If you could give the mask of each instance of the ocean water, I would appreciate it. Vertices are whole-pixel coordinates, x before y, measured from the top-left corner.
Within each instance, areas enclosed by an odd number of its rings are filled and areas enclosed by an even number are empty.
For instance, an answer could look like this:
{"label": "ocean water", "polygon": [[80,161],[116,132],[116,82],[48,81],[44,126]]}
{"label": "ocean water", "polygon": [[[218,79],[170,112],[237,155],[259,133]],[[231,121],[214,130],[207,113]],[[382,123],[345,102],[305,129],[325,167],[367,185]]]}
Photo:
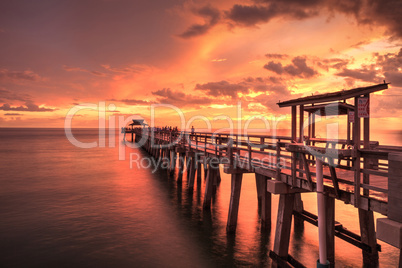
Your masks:
{"label": "ocean water", "polygon": [[[273,196],[272,211],[272,231],[261,230],[258,213],[255,180],[252,174],[244,174],[240,204],[238,225],[236,234],[226,235],[226,225],[230,195],[230,176],[221,172],[222,180],[213,199],[211,211],[203,211],[202,204],[205,180],[196,183],[193,191],[188,191],[185,176],[182,184],[177,184],[177,177],[168,177],[165,170],[154,170],[154,165],[145,151],[125,144],[118,135],[99,139],[98,129],[78,129],[73,131],[76,139],[82,142],[92,142],[105,143],[105,147],[83,148],[76,147],[66,137],[64,129],[8,129],[2,128],[0,135],[0,267],[236,267],[240,266],[265,267],[271,264],[268,254],[273,247],[278,196]],[[318,229],[308,223],[304,223],[304,228],[292,231],[289,251],[292,256],[308,267],[315,267],[318,256]],[[361,250],[336,237],[336,267],[362,267]],[[352,206],[336,201],[336,220],[352,231],[359,232],[357,212]],[[382,246],[380,257],[380,267],[397,267],[399,250],[379,241]],[[304,208],[316,214],[316,194],[303,194]],[[400,133],[391,134],[385,140],[398,140]]]}

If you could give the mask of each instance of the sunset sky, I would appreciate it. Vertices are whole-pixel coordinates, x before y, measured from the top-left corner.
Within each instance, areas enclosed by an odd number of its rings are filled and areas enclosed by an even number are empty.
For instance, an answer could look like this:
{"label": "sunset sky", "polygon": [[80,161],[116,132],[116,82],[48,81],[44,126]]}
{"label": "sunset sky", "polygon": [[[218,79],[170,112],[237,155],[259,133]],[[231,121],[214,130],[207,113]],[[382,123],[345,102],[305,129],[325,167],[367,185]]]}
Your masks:
{"label": "sunset sky", "polygon": [[[241,101],[243,121],[254,115],[277,116],[289,114],[289,108],[278,109],[277,102],[308,95],[372,85],[385,81],[391,83],[390,88],[373,96],[371,106],[373,122],[387,129],[400,129],[402,109],[402,0],[305,0],[196,1],[172,0],[130,1],[126,0],[68,0],[62,1],[2,0],[0,7],[0,127],[63,127],[66,115],[70,109],[79,104],[83,107],[103,102],[116,105],[115,111],[107,111],[107,116],[139,114],[149,121],[152,104],[170,104],[182,109],[187,119],[198,114],[210,118],[225,114],[237,120],[236,105]],[[74,114],[73,127],[98,127],[98,110],[84,109]],[[156,124],[161,125],[178,125],[178,116],[174,110],[159,108]],[[216,127],[224,127],[228,124],[215,119]],[[203,122],[194,121],[195,127],[203,127]]]}

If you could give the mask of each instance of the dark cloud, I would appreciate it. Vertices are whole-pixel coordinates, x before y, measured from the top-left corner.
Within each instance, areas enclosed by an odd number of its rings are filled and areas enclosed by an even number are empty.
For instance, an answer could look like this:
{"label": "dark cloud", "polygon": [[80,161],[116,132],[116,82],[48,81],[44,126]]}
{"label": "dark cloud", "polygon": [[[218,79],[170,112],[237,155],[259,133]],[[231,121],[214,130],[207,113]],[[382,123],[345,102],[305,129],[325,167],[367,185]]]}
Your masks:
{"label": "dark cloud", "polygon": [[209,98],[203,97],[199,97],[188,94],[178,91],[174,91],[169,88],[163,88],[163,89],[155,91],[151,93],[156,96],[159,103],[175,105],[181,107],[188,105],[204,105],[211,104],[214,100]]}
{"label": "dark cloud", "polygon": [[[388,33],[392,35],[396,38],[402,38],[402,22],[401,18],[402,10],[402,1],[398,0],[367,0],[363,1],[358,1],[363,3],[357,7],[360,9],[356,12],[355,12],[357,20],[361,23],[367,24],[382,25],[387,27]],[[343,0],[342,2],[348,2],[348,0]]]}
{"label": "dark cloud", "polygon": [[209,82],[205,84],[197,84],[195,88],[196,90],[200,90],[205,91],[208,95],[216,97],[221,96],[229,96],[233,98],[237,98],[237,93],[241,92],[242,93],[247,93],[249,92],[249,88],[245,85],[240,83],[236,84],[232,84],[228,82],[223,80],[224,81],[216,82]]}
{"label": "dark cloud", "polygon": [[388,53],[381,55],[378,53],[374,53],[373,55],[376,61],[377,65],[381,66],[383,71],[395,72],[399,70],[400,67],[401,69],[402,63],[402,48],[398,51],[400,52],[392,53]]}
{"label": "dark cloud", "polygon": [[398,72],[392,71],[394,72],[390,71],[392,72],[384,72],[384,75],[385,81],[390,82],[391,82],[393,86],[397,86],[402,87],[402,72]]}
{"label": "dark cloud", "polygon": [[149,67],[146,65],[136,64],[125,67],[117,68],[119,67],[111,67],[110,65],[106,64],[102,64],[101,66],[105,69],[112,72],[119,73],[140,73],[148,69]]}
{"label": "dark cloud", "polygon": [[269,62],[262,67],[268,70],[272,71],[278,74],[282,74],[284,71],[284,69],[281,63],[280,62],[276,62],[276,63],[272,61]]}
{"label": "dark cloud", "polygon": [[214,26],[218,23],[220,16],[220,11],[217,9],[213,8],[209,6],[205,6],[205,7],[198,9],[194,10],[194,13],[204,18],[206,23],[202,24],[194,24],[189,27],[186,31],[179,35],[180,37],[185,38],[189,38],[205,34],[206,33]]}
{"label": "dark cloud", "polygon": [[[239,99],[247,106],[251,105],[251,110],[256,111],[266,112],[266,110],[273,111],[278,111],[279,109],[276,103],[280,100],[288,99],[291,96],[299,96],[297,95],[293,95],[293,92],[289,90],[285,84],[285,80],[279,77],[247,77],[237,83],[230,83],[226,81],[216,82],[211,82],[201,85],[195,86],[200,90],[204,90],[207,95],[214,98],[214,103],[221,101],[226,104],[235,104]],[[246,93],[258,93],[257,97],[253,94],[249,95]],[[240,97],[236,94],[240,92],[244,94]],[[221,97],[228,97],[232,97],[229,99]],[[257,108],[259,107],[265,107],[263,108]]]}
{"label": "dark cloud", "polygon": [[72,71],[85,72],[98,76],[105,76],[105,74],[97,71],[92,71],[84,69],[77,67],[72,67],[64,65],[63,68],[65,70],[70,72]]}
{"label": "dark cloud", "polygon": [[3,115],[8,116],[23,116],[23,114],[17,113],[6,113]]}
{"label": "dark cloud", "polygon": [[290,75],[299,77],[308,78],[312,77],[318,74],[314,69],[306,65],[306,58],[300,57],[296,57],[292,59],[292,65],[288,65],[284,67],[284,70]]}
{"label": "dark cloud", "polygon": [[18,111],[37,112],[43,112],[54,111],[55,109],[40,107],[32,102],[27,102],[25,103],[25,107],[23,106],[15,107],[11,107],[10,105],[6,103],[1,106],[0,105],[0,110],[7,111]]}
{"label": "dark cloud", "polygon": [[236,4],[228,11],[226,13],[227,18],[232,21],[238,25],[247,26],[254,26],[258,24],[263,23],[269,22],[272,18],[283,16],[298,20],[303,19],[309,18],[317,15],[318,11],[314,8],[309,7],[315,7],[318,1],[285,1],[274,0],[270,1],[255,1],[261,3],[257,5],[242,5]]}
{"label": "dark cloud", "polygon": [[344,68],[342,71],[337,73],[336,75],[346,77],[364,81],[371,82],[378,81],[377,74],[376,70],[372,69],[363,68],[359,69],[350,69]]}
{"label": "dark cloud", "polygon": [[[351,69],[344,67],[335,75],[345,77],[345,80],[349,86],[354,86],[354,80],[359,80],[374,83],[380,83],[384,81],[388,82],[397,87],[402,87],[402,72],[401,68],[402,64],[402,48],[400,50],[394,53],[384,53],[386,54],[373,53],[373,57],[372,59],[373,63],[369,64],[363,65],[359,68]],[[347,65],[347,62],[340,61],[334,65],[337,66]],[[335,59],[332,63],[336,63]]]}
{"label": "dark cloud", "polygon": [[10,101],[22,101],[24,102],[31,101],[31,96],[28,94],[13,92],[4,88],[0,88],[0,98],[9,100]]}
{"label": "dark cloud", "polygon": [[[354,17],[359,24],[386,26],[389,34],[397,38],[402,38],[402,25],[401,21],[402,7],[402,1],[398,0],[326,0],[322,1],[316,0],[301,1],[297,0],[254,0],[255,4],[249,5],[233,5],[231,9],[225,12],[226,16],[230,23],[248,27],[268,22],[274,18],[282,17],[294,20],[302,20],[317,16],[319,14],[325,12],[329,17],[335,13],[340,13]],[[356,44],[358,47],[364,43]]]}
{"label": "dark cloud", "polygon": [[268,53],[264,55],[266,56],[266,57],[270,59],[284,59],[288,57],[288,55],[286,54],[270,53]]}
{"label": "dark cloud", "polygon": [[319,60],[316,62],[317,66],[328,71],[331,68],[338,70],[345,68],[350,61],[346,59],[336,58],[333,58],[329,59],[325,59]]}
{"label": "dark cloud", "polygon": [[91,74],[98,76],[105,76],[105,74],[97,71],[90,71]]}
{"label": "dark cloud", "polygon": [[153,103],[148,101],[143,100],[133,99],[109,99],[106,101],[116,102],[120,102],[130,105],[147,105]]}
{"label": "dark cloud", "polygon": [[311,67],[307,66],[306,59],[307,58],[301,57],[296,57],[292,59],[292,64],[291,64],[284,66],[279,62],[275,62],[271,61],[264,65],[264,68],[279,74],[287,73],[289,75],[297,77],[305,78],[309,78],[314,76],[318,74],[318,72]]}
{"label": "dark cloud", "polygon": [[255,6],[257,5],[249,6],[235,4],[226,14],[227,18],[228,18],[234,22],[239,25],[248,26],[253,26],[260,23],[267,22],[275,16],[275,12],[270,7],[262,6]]}
{"label": "dark cloud", "polygon": [[364,40],[359,42],[358,42],[352,45],[351,44],[351,48],[361,48],[359,47],[372,43],[368,40]]}
{"label": "dark cloud", "polygon": [[12,71],[5,69],[0,69],[0,80],[21,80],[32,81],[36,81],[40,80],[40,76],[37,74],[33,72],[28,70],[24,71]]}

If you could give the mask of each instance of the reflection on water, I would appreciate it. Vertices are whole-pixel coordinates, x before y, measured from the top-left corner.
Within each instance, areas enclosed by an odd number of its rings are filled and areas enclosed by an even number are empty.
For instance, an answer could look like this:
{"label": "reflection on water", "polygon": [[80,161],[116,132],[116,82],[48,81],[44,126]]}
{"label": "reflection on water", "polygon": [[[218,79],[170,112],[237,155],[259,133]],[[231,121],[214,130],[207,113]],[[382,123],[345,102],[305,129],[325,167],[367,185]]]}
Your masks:
{"label": "reflection on water", "polygon": [[[231,235],[226,235],[226,225],[230,195],[230,176],[221,172],[222,181],[213,197],[211,211],[203,211],[202,205],[205,183],[204,177],[195,183],[193,191],[189,191],[185,173],[181,184],[177,184],[177,175],[169,177],[163,169],[152,174],[152,168],[139,168],[135,165],[130,169],[130,153],[137,153],[141,158],[149,156],[138,148],[125,148],[126,161],[118,161],[119,146],[124,146],[116,134],[116,147],[84,149],[76,148],[66,140],[63,130],[28,130],[0,129],[0,174],[0,213],[2,217],[0,224],[0,267],[138,267],[181,267],[268,266],[271,262],[268,253],[273,247],[276,213],[278,198],[273,196],[272,231],[260,230],[254,174],[244,174],[241,196],[237,232]],[[292,230],[289,253],[308,267],[314,267],[318,254],[318,229],[306,222],[303,229]],[[338,267],[352,267],[361,266],[361,251],[336,237],[336,258]],[[350,230],[358,232],[357,212],[352,206],[336,202],[336,219]],[[395,248],[381,242],[383,251],[380,255],[380,265],[386,267],[396,266],[399,255]],[[77,130],[74,135],[82,142],[98,141],[97,130]],[[303,194],[304,205],[307,210],[316,214],[316,194]]]}

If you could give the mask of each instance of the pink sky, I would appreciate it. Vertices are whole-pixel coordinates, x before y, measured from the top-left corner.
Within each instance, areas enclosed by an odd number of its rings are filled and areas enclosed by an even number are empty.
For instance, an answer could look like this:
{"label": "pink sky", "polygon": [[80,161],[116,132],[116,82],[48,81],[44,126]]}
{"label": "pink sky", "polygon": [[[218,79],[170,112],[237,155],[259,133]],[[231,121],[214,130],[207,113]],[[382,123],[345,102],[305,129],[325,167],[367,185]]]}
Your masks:
{"label": "pink sky", "polygon": [[[63,127],[66,115],[76,104],[105,102],[116,106],[116,111],[106,115],[126,115],[139,114],[149,120],[151,104],[171,104],[181,109],[187,118],[198,115],[212,118],[221,115],[236,117],[236,104],[242,103],[242,120],[257,115],[269,117],[289,114],[289,109],[279,109],[275,103],[297,97],[387,82],[391,83],[390,88],[373,96],[371,106],[374,127],[380,122],[385,129],[400,129],[402,100],[402,1],[381,1],[319,0],[189,1],[170,0],[140,1],[106,0],[100,1],[15,1],[7,0],[0,3],[0,127]],[[98,127],[98,110],[84,109],[74,116],[73,125],[77,127]],[[177,118],[170,109],[158,109],[157,125],[178,125]],[[203,127],[202,122],[194,121],[195,126]],[[216,122],[216,127],[224,127],[225,123]]]}

